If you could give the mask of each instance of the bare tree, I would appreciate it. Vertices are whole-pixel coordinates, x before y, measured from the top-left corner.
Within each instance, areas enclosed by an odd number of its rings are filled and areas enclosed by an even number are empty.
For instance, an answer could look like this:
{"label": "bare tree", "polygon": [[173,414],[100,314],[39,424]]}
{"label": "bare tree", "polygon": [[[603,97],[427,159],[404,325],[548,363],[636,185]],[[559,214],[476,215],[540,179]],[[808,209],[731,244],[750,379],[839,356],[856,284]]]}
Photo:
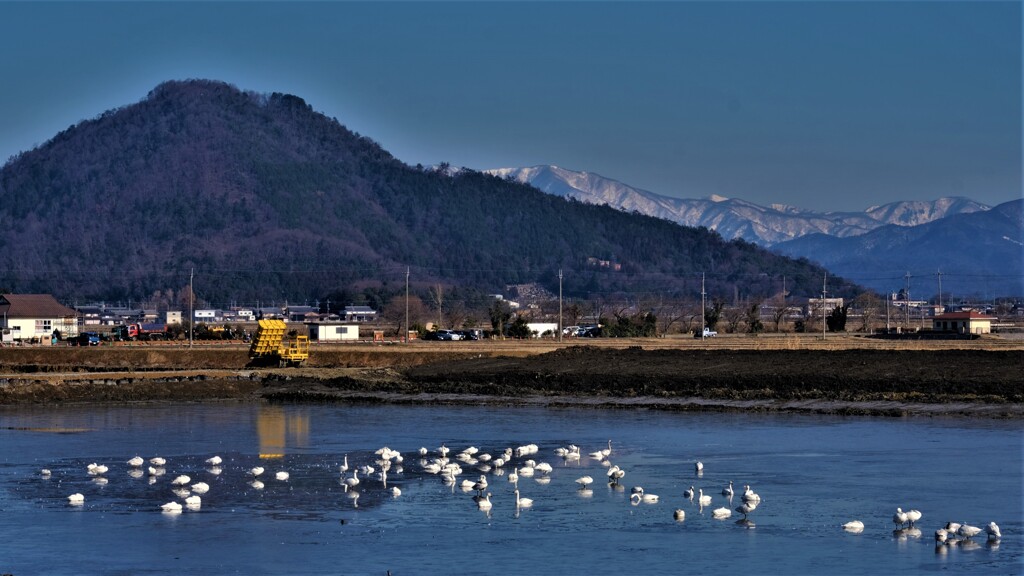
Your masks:
{"label": "bare tree", "polygon": [[737,332],[739,325],[743,319],[745,314],[744,308],[739,306],[729,306],[722,309],[722,316],[725,320],[727,324],[727,332],[732,333]]}
{"label": "bare tree", "polygon": [[857,296],[854,301],[855,307],[859,312],[861,316],[861,323],[860,330],[863,332],[869,332],[872,330],[875,320],[881,311],[882,307],[882,301],[871,292],[866,292]]}
{"label": "bare tree", "polygon": [[445,300],[444,289],[440,283],[429,289],[429,295],[431,300],[431,304],[437,309],[437,328],[439,329],[443,327],[443,305]]}

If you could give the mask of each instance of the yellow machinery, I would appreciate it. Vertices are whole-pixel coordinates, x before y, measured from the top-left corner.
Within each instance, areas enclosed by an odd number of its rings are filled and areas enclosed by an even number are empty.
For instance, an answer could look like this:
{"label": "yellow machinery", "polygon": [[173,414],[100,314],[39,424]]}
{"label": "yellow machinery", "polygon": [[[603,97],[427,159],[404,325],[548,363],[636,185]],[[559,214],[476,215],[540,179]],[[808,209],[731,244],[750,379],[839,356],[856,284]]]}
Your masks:
{"label": "yellow machinery", "polygon": [[285,341],[286,325],[283,320],[271,319],[263,319],[258,321],[258,328],[249,350],[250,365],[258,365],[299,366],[309,357],[309,336],[297,336]]}

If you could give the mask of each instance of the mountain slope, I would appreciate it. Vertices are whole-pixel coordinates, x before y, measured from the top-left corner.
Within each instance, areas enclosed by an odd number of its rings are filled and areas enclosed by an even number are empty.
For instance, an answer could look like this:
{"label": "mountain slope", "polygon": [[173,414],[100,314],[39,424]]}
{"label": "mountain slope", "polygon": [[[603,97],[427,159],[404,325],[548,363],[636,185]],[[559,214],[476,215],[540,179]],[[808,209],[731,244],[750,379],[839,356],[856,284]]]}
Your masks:
{"label": "mountain slope", "polygon": [[[204,298],[221,302],[318,298],[328,292],[360,281],[402,283],[407,265],[421,287],[436,282],[499,292],[506,284],[537,281],[557,289],[557,270],[564,269],[566,295],[602,295],[620,291],[699,294],[700,272],[708,273],[708,293],[728,297],[774,293],[782,274],[795,294],[815,294],[824,270],[805,262],[781,257],[744,242],[727,242],[715,233],[556,197],[518,183],[468,170],[452,175],[402,164],[369,139],[316,112],[297,96],[248,93],[216,81],[162,83],[141,101],[71,127],[37,149],[19,155],[0,170],[0,244],[8,264],[0,270],[0,284],[10,290],[52,292],[63,297],[135,298],[188,285],[189,272],[195,268]],[[621,265],[619,272],[593,264],[602,260]]]}
{"label": "mountain slope", "polygon": [[837,238],[819,234],[811,235],[777,245],[774,249],[780,253],[792,256],[809,255],[829,269],[879,291],[896,291],[905,285],[905,273],[910,272],[920,284],[910,292],[929,298],[938,291],[938,272],[942,272],[941,280],[944,294],[976,294],[987,297],[1024,295],[1024,220],[1022,216],[1023,199],[998,205],[988,211],[956,215],[918,226],[907,227],[888,225],[857,237]]}
{"label": "mountain slope", "polygon": [[505,168],[486,171],[492,174],[530,184],[548,193],[662,218],[688,226],[703,226],[716,231],[726,239],[739,238],[764,246],[769,246],[810,234],[819,233],[840,237],[856,236],[887,224],[910,226],[926,223],[952,215],[987,210],[986,206],[965,198],[941,198],[931,202],[903,201],[870,208],[862,212],[837,212],[819,213],[783,205],[762,206],[746,201],[715,196],[705,199],[683,199],[665,196],[629,186],[593,173],[572,171],[554,166],[536,166],[528,168]]}

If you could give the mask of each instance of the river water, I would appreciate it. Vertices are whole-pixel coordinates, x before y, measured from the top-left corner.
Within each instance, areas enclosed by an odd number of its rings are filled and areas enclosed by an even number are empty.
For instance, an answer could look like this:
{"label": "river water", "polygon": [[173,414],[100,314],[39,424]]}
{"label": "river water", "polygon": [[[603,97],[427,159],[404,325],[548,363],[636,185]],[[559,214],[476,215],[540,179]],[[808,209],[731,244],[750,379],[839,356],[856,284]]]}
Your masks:
{"label": "river water", "polygon": [[[979,574],[1024,573],[1022,510],[1022,430],[1019,422],[965,419],[884,418],[509,407],[274,405],[228,403],[0,409],[0,574],[390,574],[492,574],[498,572],[768,574],[929,574],[939,571]],[[466,462],[455,486],[424,470],[418,448],[451,447],[450,457],[471,445],[491,454],[533,443],[539,452],[485,473]],[[347,492],[339,468],[347,454],[349,466],[373,465],[375,450],[385,446],[403,453],[383,482],[375,472]],[[998,542],[987,542],[984,532],[969,542],[936,546],[932,535],[949,520],[982,527],[995,520],[1004,535]],[[172,479],[183,474],[209,485],[198,510],[163,513],[160,504],[184,499],[173,492]],[[517,510],[509,473],[527,458],[552,464],[552,472],[519,477],[518,488],[534,505]],[[763,498],[746,523],[738,512],[723,520],[713,518],[714,508],[737,508],[744,483]],[[493,508],[483,512],[460,481],[486,475]],[[126,461],[134,456],[167,458],[163,476],[133,471]],[[607,464],[588,456],[611,442],[609,461],[626,472],[618,487],[607,484]],[[897,507],[922,511],[916,530],[897,531],[892,518]],[[691,485],[713,496],[711,504],[702,508],[682,495]],[[578,462],[561,458],[554,449],[576,443],[584,453]],[[633,485],[660,497],[657,503],[630,503]],[[862,533],[845,532],[840,524],[855,519],[865,522]],[[96,477],[86,473],[89,463],[105,464],[109,471]],[[257,488],[249,471],[258,465],[266,469]],[[737,491],[731,502],[721,492],[731,479]],[[70,506],[66,496],[81,492],[85,503]],[[587,474],[595,480],[586,491],[575,480]],[[224,459],[218,471],[204,461],[216,455]],[[274,479],[277,471],[288,471],[288,480]],[[685,520],[674,520],[675,509],[684,510]],[[701,476],[694,471],[698,459],[705,465]]]}

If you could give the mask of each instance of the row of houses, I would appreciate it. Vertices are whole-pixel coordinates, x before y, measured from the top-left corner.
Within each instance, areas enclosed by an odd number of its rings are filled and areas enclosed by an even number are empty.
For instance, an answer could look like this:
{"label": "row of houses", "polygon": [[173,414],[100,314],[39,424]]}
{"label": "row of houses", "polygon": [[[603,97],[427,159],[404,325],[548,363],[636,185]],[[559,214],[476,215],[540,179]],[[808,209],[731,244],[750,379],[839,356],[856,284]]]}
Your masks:
{"label": "row of houses", "polygon": [[[72,308],[61,304],[50,294],[2,294],[0,298],[0,328],[3,342],[49,342],[58,334],[66,339],[87,331],[94,331],[101,326],[114,326],[135,323],[155,323],[180,324],[183,319],[182,311],[168,310],[161,314],[155,310],[126,308],[91,305]],[[259,318],[273,318],[308,324],[311,338],[322,340],[346,340],[359,338],[359,324],[375,322],[378,313],[368,306],[345,306],[341,314],[320,314],[311,307],[302,306],[225,310],[195,310],[195,323],[222,324],[237,322],[254,322]]]}

